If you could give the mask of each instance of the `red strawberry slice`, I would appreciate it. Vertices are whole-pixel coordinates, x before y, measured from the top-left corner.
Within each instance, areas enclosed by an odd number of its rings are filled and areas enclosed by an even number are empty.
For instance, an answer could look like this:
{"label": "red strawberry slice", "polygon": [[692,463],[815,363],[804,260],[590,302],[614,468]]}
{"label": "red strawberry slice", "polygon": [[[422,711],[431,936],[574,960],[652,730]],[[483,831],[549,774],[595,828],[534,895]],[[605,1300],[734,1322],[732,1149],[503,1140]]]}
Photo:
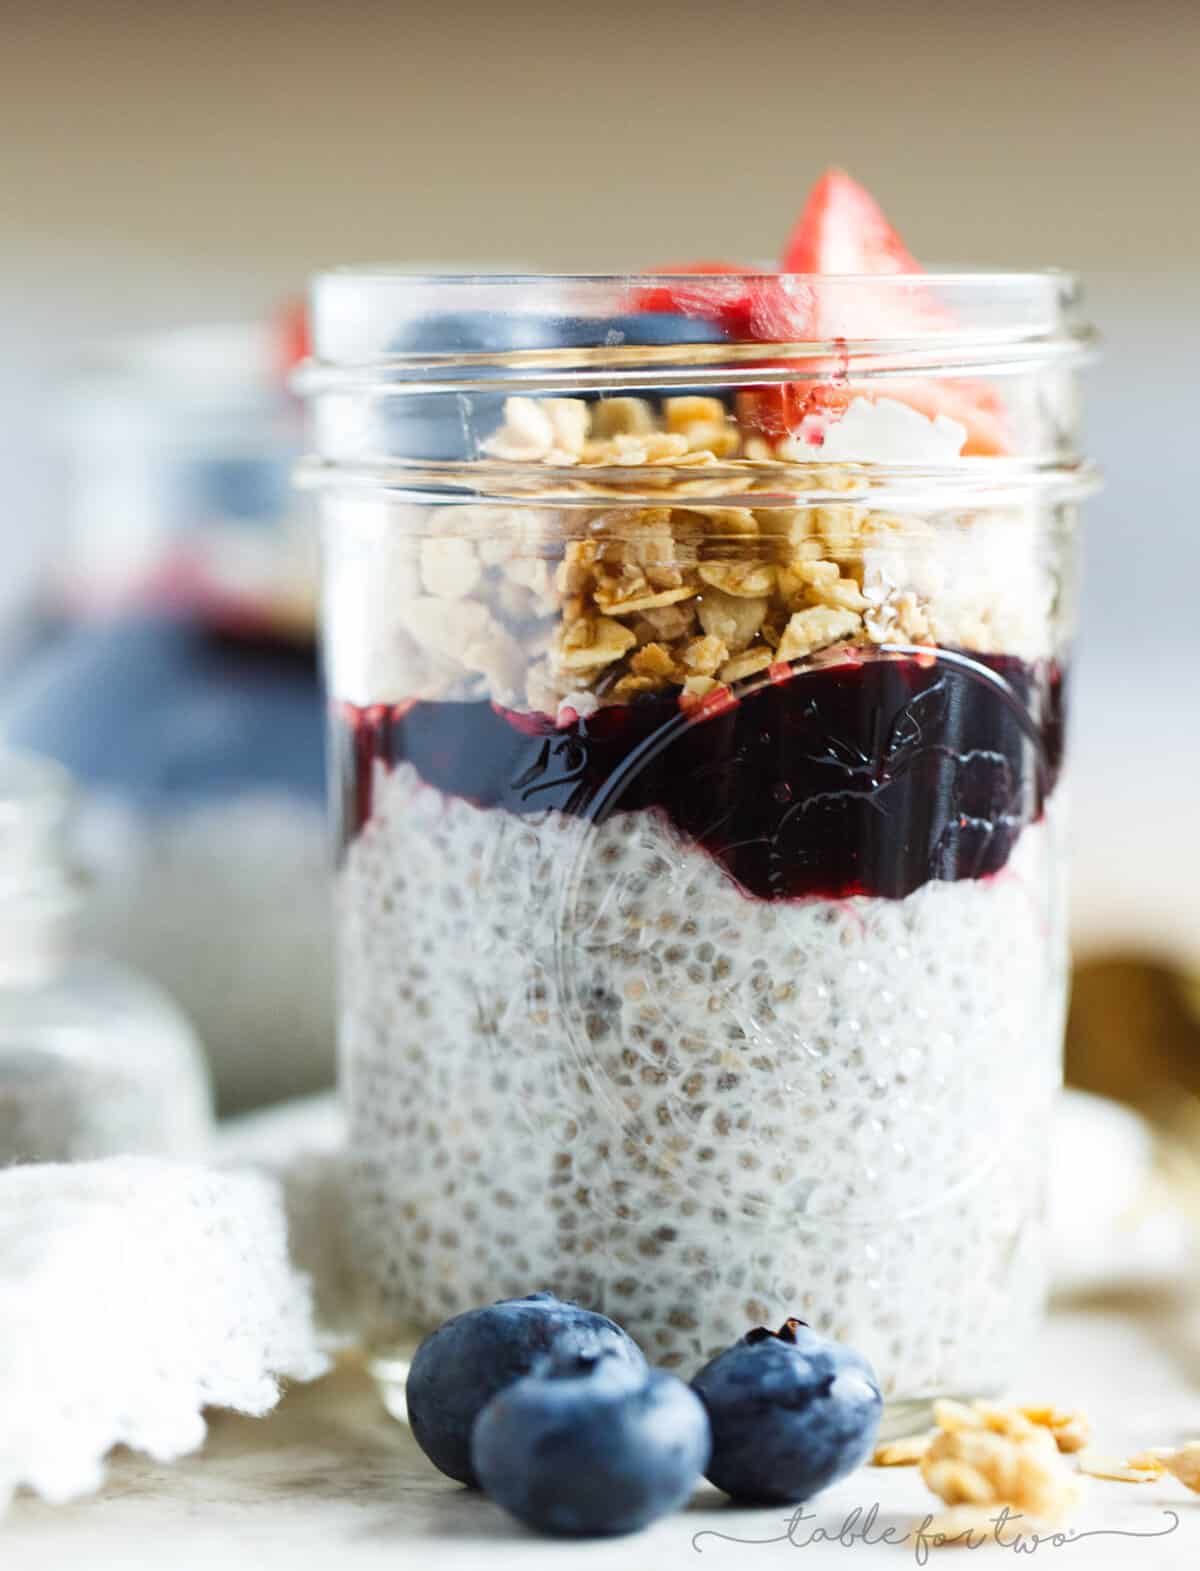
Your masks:
{"label": "red strawberry slice", "polygon": [[704,276],[735,275],[744,270],[734,264],[701,261],[653,268],[651,272],[671,276],[671,282],[636,290],[633,301],[634,309],[643,312],[688,315],[705,314],[703,307],[714,302],[719,310],[727,298],[736,300],[743,293],[727,286],[679,283],[676,275],[693,275]]}
{"label": "red strawberry slice", "polygon": [[736,403],[739,425],[774,440],[797,432],[812,441],[829,421],[840,419],[855,394],[845,384],[808,381],[750,388],[737,392]]}
{"label": "red strawberry slice", "polygon": [[830,169],[814,184],[801,215],[788,240],[782,260],[783,272],[822,274],[869,275],[918,273],[922,271],[870,193],[842,170]]}
{"label": "red strawberry slice", "polygon": [[[815,336],[815,300],[810,286],[778,283],[771,276],[735,277],[741,270],[731,264],[712,262],[681,265],[654,271],[697,275],[696,284],[682,283],[678,277],[661,286],[639,289],[634,296],[634,310],[694,315],[716,322],[733,341],[798,342]],[[802,392],[787,385],[757,388],[738,395],[739,415],[748,426],[776,439],[797,429],[803,412],[797,408],[813,385],[808,383]]]}
{"label": "red strawberry slice", "polygon": [[[782,263],[785,272],[867,276],[921,275],[923,271],[869,192],[841,170],[830,169],[817,181],[787,242]],[[857,289],[840,301],[835,287],[823,292],[815,315],[819,335],[824,338],[905,338],[954,329],[954,319],[930,291],[918,284],[910,288],[890,285],[868,295]],[[987,384],[965,379],[916,379],[892,384],[880,393],[907,403],[931,419],[943,412],[967,428],[965,455],[1000,454],[1007,450],[1000,397]],[[778,410],[771,410],[769,418],[778,419]]]}
{"label": "red strawberry slice", "polygon": [[699,262],[652,269],[664,275],[694,275],[696,283],[686,282],[676,276],[661,285],[640,288],[634,293],[633,309],[643,312],[671,313],[708,319],[717,323],[731,338],[756,341],[789,341],[808,337],[813,321],[812,291],[802,286],[789,286],[763,275],[748,277],[746,268],[722,262]]}
{"label": "red strawberry slice", "polygon": [[[717,322],[732,340],[771,342],[853,339],[906,339],[954,329],[955,322],[930,287],[917,281],[924,273],[869,192],[841,170],[830,169],[817,181],[787,242],[782,267],[784,275],[912,276],[913,285],[890,285],[876,291],[808,285],[793,278],[737,278],[741,268],[725,262],[684,263],[660,272],[697,277],[695,283],[678,279],[635,291],[633,309],[704,317]],[[738,398],[740,420],[773,439],[793,432],[816,433],[854,398],[875,396],[848,384],[845,364],[808,362],[823,379],[746,389]],[[1003,405],[998,395],[986,384],[966,379],[917,378],[880,386],[878,395],[899,399],[931,418],[942,412],[967,427],[966,455],[1006,453]]]}
{"label": "red strawberry slice", "polygon": [[[841,170],[827,170],[813,188],[784,251],[783,271],[853,277],[905,275],[918,278],[924,273],[869,192]],[[822,290],[818,315],[819,334],[825,338],[904,338],[952,327],[952,320],[926,285],[916,282],[911,285],[889,285],[874,292],[860,285],[843,292],[835,285]]]}
{"label": "red strawberry slice", "polygon": [[312,353],[307,303],[303,297],[296,297],[284,303],[276,312],[273,325],[275,369],[283,381]]}

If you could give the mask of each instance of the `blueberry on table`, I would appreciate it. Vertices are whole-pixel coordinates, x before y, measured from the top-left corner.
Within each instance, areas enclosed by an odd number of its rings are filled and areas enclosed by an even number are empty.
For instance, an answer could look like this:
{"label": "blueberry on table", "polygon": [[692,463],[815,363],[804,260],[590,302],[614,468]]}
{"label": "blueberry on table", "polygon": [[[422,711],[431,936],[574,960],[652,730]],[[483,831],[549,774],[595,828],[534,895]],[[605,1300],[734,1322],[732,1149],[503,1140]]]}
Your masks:
{"label": "blueberry on table", "polygon": [[472,1458],[484,1491],[529,1527],[549,1534],[571,1537],[610,1536],[634,1532],[685,1503],[704,1470],[710,1450],[709,1424],[702,1404],[686,1384],[672,1375],[638,1366],[609,1352],[546,1359],[530,1374],[507,1387],[484,1410],[473,1429]]}
{"label": "blueberry on table", "polygon": [[471,1459],[471,1430],[479,1414],[496,1394],[526,1374],[549,1353],[564,1357],[611,1353],[615,1362],[643,1370],[646,1360],[635,1342],[612,1320],[543,1291],[465,1312],[447,1321],[420,1344],[412,1361],[405,1390],[408,1416],[414,1437],[430,1460],[445,1474],[471,1486],[479,1484]]}
{"label": "blueberry on table", "polygon": [[715,1486],[741,1501],[762,1503],[802,1502],[861,1465],[870,1455],[880,1423],[882,1400],[876,1376],[867,1361],[852,1349],[819,1335],[801,1322],[790,1318],[777,1332],[758,1327],[706,1364],[691,1383],[705,1407],[712,1427],[713,1449],[706,1475]]}

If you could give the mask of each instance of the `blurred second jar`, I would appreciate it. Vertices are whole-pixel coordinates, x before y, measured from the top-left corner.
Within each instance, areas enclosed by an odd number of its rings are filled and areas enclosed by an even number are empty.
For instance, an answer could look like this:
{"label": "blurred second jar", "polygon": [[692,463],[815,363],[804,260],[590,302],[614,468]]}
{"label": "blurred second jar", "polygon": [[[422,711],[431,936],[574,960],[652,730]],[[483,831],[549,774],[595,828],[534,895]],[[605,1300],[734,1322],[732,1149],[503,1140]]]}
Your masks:
{"label": "blurred second jar", "polygon": [[0,728],[8,742],[52,756],[69,769],[81,787],[78,827],[82,854],[97,883],[86,920],[107,949],[167,987],[185,1009],[208,1049],[224,1110],[327,1085],[333,1074],[333,997],[322,756],[322,709],[315,648],[316,545],[312,521],[290,492],[289,475],[300,445],[301,406],[285,385],[286,344],[268,325],[190,328],[110,347],[64,399],[62,441],[69,482],[65,528],[46,593],[54,626],[4,692]]}
{"label": "blurred second jar", "polygon": [[339,824],[340,1044],[355,1163],[350,1222],[382,1357],[457,1310],[545,1286],[615,1316],[660,1364],[687,1370],[756,1324],[795,1314],[869,1355],[897,1412],[940,1393],[983,1394],[1002,1383],[1041,1303],[1047,1123],[1059,1075],[1065,986],[1060,780],[1076,504],[1089,483],[1074,448],[1073,373],[1086,339],[1071,282],[1059,276],[413,279],[343,272],[317,283],[311,395],[318,452],[305,471],[324,521],[326,650]]}

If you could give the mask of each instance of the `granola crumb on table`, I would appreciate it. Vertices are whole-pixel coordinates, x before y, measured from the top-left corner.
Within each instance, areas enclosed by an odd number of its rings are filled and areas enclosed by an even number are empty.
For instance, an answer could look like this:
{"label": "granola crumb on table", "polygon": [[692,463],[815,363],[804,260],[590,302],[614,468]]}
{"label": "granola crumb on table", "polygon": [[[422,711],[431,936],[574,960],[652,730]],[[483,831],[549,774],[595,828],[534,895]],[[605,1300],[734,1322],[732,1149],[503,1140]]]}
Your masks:
{"label": "granola crumb on table", "polygon": [[1200,1493],[1200,1441],[1192,1441],[1175,1451],[1158,1455],[1163,1467],[1193,1492]]}
{"label": "granola crumb on table", "polygon": [[1153,1482],[1161,1478],[1165,1469],[1163,1463],[1143,1453],[1123,1460],[1084,1450],[1077,1459],[1080,1472],[1104,1480],[1134,1483]]}
{"label": "granola crumb on table", "polygon": [[1030,1420],[1021,1410],[984,1402],[968,1405],[941,1400],[933,1405],[937,1431],[918,1462],[924,1482],[951,1508],[979,1508],[975,1525],[983,1527],[998,1508],[1006,1506],[1031,1522],[1053,1527],[1065,1521],[1080,1501],[1081,1487],[1076,1473],[1063,1458],[1050,1426]]}
{"label": "granola crumb on table", "polygon": [[1012,1516],[1013,1530],[1025,1533],[1057,1529],[1070,1517],[1082,1499],[1081,1473],[1105,1481],[1139,1484],[1156,1482],[1170,1475],[1200,1494],[1200,1439],[1178,1448],[1150,1447],[1121,1459],[1088,1450],[1091,1424],[1084,1413],[1048,1405],[1002,1405],[980,1399],[969,1404],[943,1399],[934,1404],[935,1429],[882,1443],[873,1454],[872,1465],[880,1467],[918,1466],[925,1484],[944,1501],[946,1509],[921,1521],[920,1533],[927,1543],[969,1545],[991,1537],[1003,1511]]}
{"label": "granola crumb on table", "polygon": [[928,1449],[933,1439],[933,1431],[903,1437],[880,1445],[874,1450],[870,1465],[882,1467],[910,1466],[918,1464]]}

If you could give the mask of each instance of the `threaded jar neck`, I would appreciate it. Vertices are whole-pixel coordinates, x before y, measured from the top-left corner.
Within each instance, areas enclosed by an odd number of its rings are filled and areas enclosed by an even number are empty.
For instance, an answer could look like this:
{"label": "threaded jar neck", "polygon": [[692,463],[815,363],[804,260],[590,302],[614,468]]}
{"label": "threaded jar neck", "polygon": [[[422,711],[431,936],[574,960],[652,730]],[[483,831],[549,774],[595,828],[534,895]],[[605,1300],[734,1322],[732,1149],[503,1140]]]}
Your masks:
{"label": "threaded jar neck", "polygon": [[[744,494],[750,465],[756,490],[778,500],[820,501],[830,463],[861,471],[861,483],[900,506],[909,503],[895,488],[936,482],[966,506],[1005,489],[1051,488],[1076,494],[1092,483],[1079,451],[1075,372],[1094,347],[1094,333],[1082,316],[1077,281],[1068,274],[929,274],[857,277],[776,274],[416,277],[382,271],[337,271],[317,279],[313,294],[314,356],[296,375],[312,416],[313,453],[300,472],[309,486],[382,485],[420,494],[563,500],[609,495],[651,502],[678,486],[718,503]],[[700,471],[677,444],[620,442],[643,422],[669,437],[686,400],[708,400],[727,426]],[[863,435],[863,410],[875,412],[873,434]]]}

